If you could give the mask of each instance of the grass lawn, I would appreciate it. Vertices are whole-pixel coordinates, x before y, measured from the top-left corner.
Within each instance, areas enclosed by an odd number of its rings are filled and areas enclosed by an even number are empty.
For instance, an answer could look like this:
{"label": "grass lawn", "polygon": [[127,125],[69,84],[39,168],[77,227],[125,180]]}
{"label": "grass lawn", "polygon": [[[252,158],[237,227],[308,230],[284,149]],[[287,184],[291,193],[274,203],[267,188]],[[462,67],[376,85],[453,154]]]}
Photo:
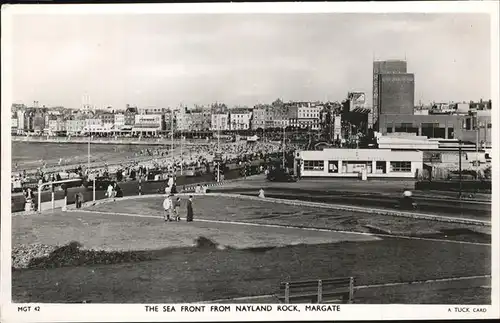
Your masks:
{"label": "grass lawn", "polygon": [[[26,270],[14,271],[12,285],[13,300],[20,302],[61,302],[82,301],[126,303],[139,302],[189,302],[275,293],[280,282],[286,280],[297,280],[336,276],[354,276],[358,285],[490,274],[490,247],[482,246],[418,240],[390,239],[365,242],[345,242],[330,244],[304,245],[281,247],[265,250],[209,250],[191,247],[164,250],[156,252],[154,260],[137,263],[58,268],[47,270]],[[454,301],[459,295],[448,293]],[[377,297],[368,302],[377,302]]]}
{"label": "grass lawn", "polygon": [[166,248],[191,246],[195,245],[195,239],[201,236],[208,238],[224,247],[229,247],[241,249],[258,247],[283,246],[297,244],[313,244],[357,240],[373,240],[380,239],[375,236],[350,233],[310,230],[299,228],[291,228],[255,225],[246,225],[234,223],[196,221],[190,223],[184,222],[164,222],[160,212],[147,217],[133,216],[139,213],[132,210],[132,216],[80,212],[60,212],[49,215],[37,216],[17,216],[13,218],[13,245],[41,243],[46,245],[59,246],[75,241],[81,243],[84,248],[102,250],[150,250]]}
{"label": "grass lawn", "polygon": [[[375,224],[405,233],[430,233],[454,226],[453,224],[379,216],[307,207],[301,207],[231,198],[216,198],[207,196],[194,199],[195,223],[165,223],[158,218],[73,212],[38,216],[13,216],[13,244],[41,243],[59,245],[78,240],[88,248],[131,250],[148,250],[149,260],[143,262],[42,269],[14,270],[12,274],[12,296],[14,302],[73,302],[86,301],[110,303],[195,302],[275,293],[281,281],[325,278],[338,276],[355,276],[357,285],[364,285],[490,274],[491,246],[437,241],[390,238],[381,238],[365,235],[213,222],[196,221],[200,219],[220,221],[235,221],[256,224],[273,224],[366,231],[365,224]],[[462,288],[469,288],[479,293],[479,287],[457,282],[455,287],[435,288],[432,293],[417,289],[419,302],[442,303],[489,302],[489,295],[475,297],[470,293],[465,293]],[[162,199],[150,197],[138,200],[126,200],[92,207],[94,211],[119,212],[138,215],[160,216]],[[405,295],[404,289],[393,288],[378,293],[359,294],[358,303],[377,303],[390,299],[394,302],[412,303],[411,297]],[[221,250],[193,246],[193,241],[201,235],[223,245],[234,247]]]}
{"label": "grass lawn", "polygon": [[[491,228],[482,226],[459,224],[379,215],[304,206],[285,205],[266,201],[257,202],[243,199],[228,197],[207,197],[195,197],[194,202],[195,217],[212,220],[233,221],[279,225],[285,225],[345,231],[372,232],[367,226],[371,226],[396,235],[427,236],[450,239],[474,241],[487,243],[491,242]],[[162,198],[149,197],[138,200],[126,200],[98,205],[88,209],[98,211],[137,214],[162,215],[161,206]],[[185,208],[181,208],[181,213],[185,212]]]}

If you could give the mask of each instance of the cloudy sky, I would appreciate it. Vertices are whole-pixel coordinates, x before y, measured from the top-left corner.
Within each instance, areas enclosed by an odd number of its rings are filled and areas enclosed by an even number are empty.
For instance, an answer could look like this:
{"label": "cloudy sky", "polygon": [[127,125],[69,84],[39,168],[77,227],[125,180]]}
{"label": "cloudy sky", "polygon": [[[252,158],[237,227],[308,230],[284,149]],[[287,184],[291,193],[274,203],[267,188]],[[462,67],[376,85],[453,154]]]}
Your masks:
{"label": "cloudy sky", "polygon": [[15,102],[30,104],[35,100],[48,106],[59,105],[76,108],[81,105],[83,95],[87,94],[94,105],[121,108],[127,103],[148,106],[168,107],[183,104],[207,104],[215,101],[252,106],[257,103],[270,102],[278,97],[284,100],[343,100],[349,90],[367,91],[367,99],[372,100],[372,59],[407,58],[409,72],[415,73],[416,86],[415,101],[453,101],[490,98],[490,21],[486,14],[309,14],[147,15],[16,15],[12,21],[12,96]]}

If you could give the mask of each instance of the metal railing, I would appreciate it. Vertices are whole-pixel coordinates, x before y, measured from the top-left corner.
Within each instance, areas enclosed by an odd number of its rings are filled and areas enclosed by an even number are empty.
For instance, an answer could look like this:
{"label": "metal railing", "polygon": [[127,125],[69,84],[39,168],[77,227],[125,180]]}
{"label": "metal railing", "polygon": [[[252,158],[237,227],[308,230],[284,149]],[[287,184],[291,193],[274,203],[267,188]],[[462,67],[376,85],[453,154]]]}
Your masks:
{"label": "metal railing", "polygon": [[[51,190],[51,199],[52,209],[56,208],[55,207],[55,194],[54,189],[56,184],[60,184],[78,181],[81,181],[81,179],[66,179],[68,180],[63,180],[44,183],[38,185],[38,208],[37,212],[39,213],[43,212],[42,211],[41,195],[43,187],[48,186],[50,185],[52,189]],[[93,179],[93,201],[95,201],[95,176]],[[64,208],[67,204],[67,196],[66,191],[65,189],[64,202]]]}

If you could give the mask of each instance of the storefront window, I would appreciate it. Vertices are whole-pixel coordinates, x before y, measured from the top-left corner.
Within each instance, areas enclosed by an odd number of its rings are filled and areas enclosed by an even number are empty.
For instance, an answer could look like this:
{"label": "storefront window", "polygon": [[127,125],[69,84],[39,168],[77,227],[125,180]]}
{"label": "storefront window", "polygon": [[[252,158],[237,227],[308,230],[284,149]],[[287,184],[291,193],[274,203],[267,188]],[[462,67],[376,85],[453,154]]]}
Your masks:
{"label": "storefront window", "polygon": [[358,173],[365,169],[366,171],[367,169],[367,173],[371,173],[372,162],[370,161],[348,161],[346,162],[342,163],[346,165],[346,169],[345,172],[348,173]]}
{"label": "storefront window", "polygon": [[386,173],[386,161],[376,161],[376,173],[380,174],[381,173]]}
{"label": "storefront window", "polygon": [[328,172],[331,173],[338,173],[338,161],[329,161]]}
{"label": "storefront window", "polygon": [[306,160],[304,162],[304,170],[307,171],[323,171],[324,169],[324,161],[318,160],[314,160],[310,161]]}
{"label": "storefront window", "polygon": [[407,161],[393,161],[395,162],[390,162],[390,168],[391,172],[411,172],[411,162]]}

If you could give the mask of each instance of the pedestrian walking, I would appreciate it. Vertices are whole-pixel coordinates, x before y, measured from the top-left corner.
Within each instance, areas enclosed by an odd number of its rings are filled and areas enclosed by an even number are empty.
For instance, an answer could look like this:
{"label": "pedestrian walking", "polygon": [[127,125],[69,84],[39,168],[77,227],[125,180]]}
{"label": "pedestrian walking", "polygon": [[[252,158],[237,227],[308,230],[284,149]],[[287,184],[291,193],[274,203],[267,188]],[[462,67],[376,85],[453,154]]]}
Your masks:
{"label": "pedestrian walking", "polygon": [[123,197],[123,192],[120,186],[116,183],[115,183],[114,187],[115,197],[119,198]]}
{"label": "pedestrian walking", "polygon": [[163,202],[164,214],[164,221],[171,221],[170,213],[171,213],[172,204],[171,197],[168,195],[167,194]]}
{"label": "pedestrian walking", "polygon": [[168,177],[167,185],[172,188],[174,184],[174,179],[173,175],[170,175],[169,173],[169,179]]}
{"label": "pedestrian walking", "polygon": [[81,206],[80,197],[78,193],[76,194],[75,195],[75,205],[77,209],[81,208]]}
{"label": "pedestrian walking", "polygon": [[193,197],[194,196],[190,195],[188,200],[187,203],[187,212],[186,221],[188,222],[192,222],[193,220],[193,210],[192,201]]}
{"label": "pedestrian walking", "polygon": [[112,184],[110,183],[108,186],[107,190],[106,195],[108,198],[112,198],[114,194],[113,195],[114,189],[114,188]]}
{"label": "pedestrian walking", "polygon": [[180,197],[177,197],[174,203],[174,211],[175,219],[176,221],[180,221],[180,214],[179,210],[181,205]]}

